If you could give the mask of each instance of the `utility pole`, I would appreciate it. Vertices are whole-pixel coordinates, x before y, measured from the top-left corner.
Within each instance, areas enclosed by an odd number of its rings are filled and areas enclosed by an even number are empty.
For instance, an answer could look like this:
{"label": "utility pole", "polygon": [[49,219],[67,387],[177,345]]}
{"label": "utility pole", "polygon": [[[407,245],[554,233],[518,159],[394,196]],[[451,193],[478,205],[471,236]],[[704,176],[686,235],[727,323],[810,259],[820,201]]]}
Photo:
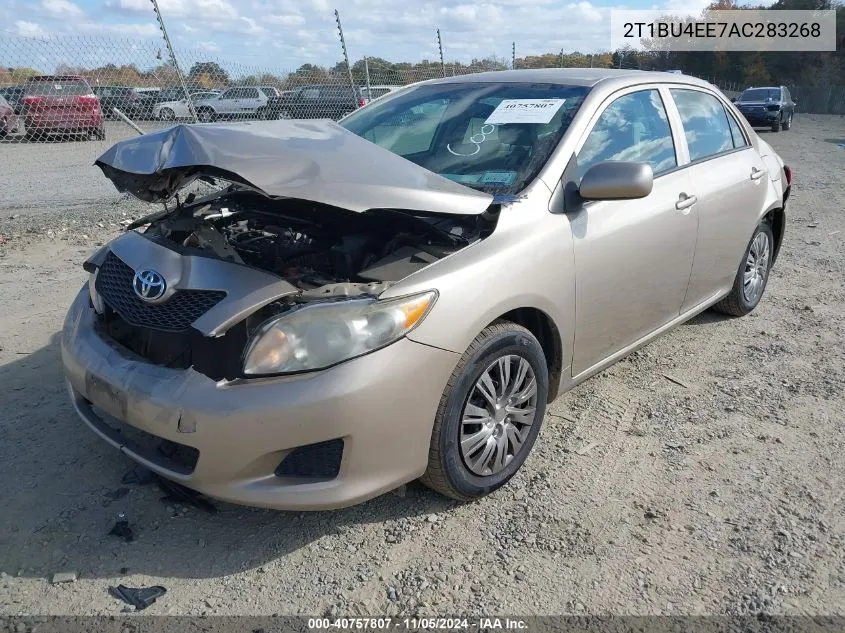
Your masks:
{"label": "utility pole", "polygon": [[187,90],[187,86],[183,75],[179,66],[160,11],[157,0],[151,0],[156,18],[163,36],[171,62],[176,72],[185,97],[189,112],[195,123],[199,121],[193,103]]}
{"label": "utility pole", "polygon": [[446,70],[443,51],[442,42],[440,31],[439,27],[436,32],[437,34],[437,38],[439,53],[440,60],[442,72],[443,77],[446,77]]}
{"label": "utility pole", "polygon": [[341,23],[338,10],[335,10],[334,12],[338,30],[344,58],[348,73],[348,77],[352,91],[353,100],[355,109],[359,108],[359,104],[356,93],[356,88],[353,77],[348,55]]}
{"label": "utility pole", "polygon": [[515,69],[515,42],[516,41],[512,42],[512,69]]}
{"label": "utility pole", "polygon": [[560,66],[561,68],[564,67],[564,52],[563,47],[560,52]]}

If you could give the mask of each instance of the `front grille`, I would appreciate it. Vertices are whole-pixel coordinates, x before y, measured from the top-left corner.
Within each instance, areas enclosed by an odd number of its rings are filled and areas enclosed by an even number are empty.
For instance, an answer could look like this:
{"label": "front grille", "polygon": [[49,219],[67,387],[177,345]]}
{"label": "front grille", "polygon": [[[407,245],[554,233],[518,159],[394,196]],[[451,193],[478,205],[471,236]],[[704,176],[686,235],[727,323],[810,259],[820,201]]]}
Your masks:
{"label": "front grille", "polygon": [[197,319],[222,300],[227,294],[222,291],[189,289],[176,291],[166,302],[159,304],[151,304],[140,299],[135,293],[133,287],[134,270],[110,251],[98,271],[95,285],[98,293],[109,307],[120,315],[129,324],[161,331],[176,332],[187,330]]}

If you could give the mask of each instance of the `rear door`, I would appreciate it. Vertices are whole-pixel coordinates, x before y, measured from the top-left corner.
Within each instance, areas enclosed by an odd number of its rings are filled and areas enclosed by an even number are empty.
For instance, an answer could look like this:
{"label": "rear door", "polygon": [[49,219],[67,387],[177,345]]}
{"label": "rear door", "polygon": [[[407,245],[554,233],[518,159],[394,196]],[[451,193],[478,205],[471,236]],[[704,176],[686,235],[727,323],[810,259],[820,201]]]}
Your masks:
{"label": "rear door", "polygon": [[241,88],[230,88],[223,93],[217,102],[213,104],[218,114],[231,114],[236,112],[239,107],[239,97],[241,93]]}
{"label": "rear door", "polygon": [[258,88],[254,87],[246,87],[241,89],[238,112],[242,114],[254,114],[263,103],[261,99],[261,94]]}
{"label": "rear door", "polygon": [[696,196],[699,227],[698,238],[689,286],[682,312],[729,291],[766,198],[768,177],[766,165],[752,146],[746,133],[722,100],[713,93],[700,87],[670,88],[670,95],[679,115],[688,147],[690,163],[687,168],[693,183],[691,193]]}

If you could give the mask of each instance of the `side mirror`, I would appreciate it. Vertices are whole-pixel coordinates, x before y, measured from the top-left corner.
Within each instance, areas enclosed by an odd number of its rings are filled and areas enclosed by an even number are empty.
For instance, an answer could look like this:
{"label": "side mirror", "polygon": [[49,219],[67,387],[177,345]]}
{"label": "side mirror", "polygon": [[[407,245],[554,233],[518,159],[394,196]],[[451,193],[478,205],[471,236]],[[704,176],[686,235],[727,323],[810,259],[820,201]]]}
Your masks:
{"label": "side mirror", "polygon": [[735,104],[736,103],[738,102],[739,98],[737,97],[733,97],[732,99],[731,97],[731,102]]}
{"label": "side mirror", "polygon": [[582,178],[579,190],[580,197],[585,200],[619,200],[644,198],[651,193],[653,186],[653,170],[647,163],[615,161],[604,161],[589,168]]}

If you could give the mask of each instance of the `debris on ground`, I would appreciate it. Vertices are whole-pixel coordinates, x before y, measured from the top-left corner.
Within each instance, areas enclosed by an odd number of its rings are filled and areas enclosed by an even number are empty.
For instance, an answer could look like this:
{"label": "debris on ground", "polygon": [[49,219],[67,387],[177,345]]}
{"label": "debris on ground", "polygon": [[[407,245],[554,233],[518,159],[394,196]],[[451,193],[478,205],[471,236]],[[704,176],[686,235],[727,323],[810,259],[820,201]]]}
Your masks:
{"label": "debris on ground", "polygon": [[689,389],[690,387],[689,385],[680,379],[672,375],[666,373],[662,373],[663,377],[673,383],[685,388]]}
{"label": "debris on ground", "polygon": [[158,585],[149,587],[135,588],[125,586],[121,584],[116,587],[110,586],[108,589],[109,593],[113,596],[129,605],[134,606],[136,610],[142,610],[156,602],[157,598],[165,594],[167,590],[162,586]]}
{"label": "debris on ground", "polygon": [[121,515],[108,534],[120,538],[126,542],[132,542],[134,539],[134,535],[128,521]]}
{"label": "debris on ground", "polygon": [[69,572],[60,572],[53,574],[52,580],[52,584],[59,584],[75,582],[78,578],[78,574],[74,570]]}
{"label": "debris on ground", "polygon": [[127,471],[123,476],[121,480],[123,484],[146,485],[152,483],[155,479],[155,474],[149,469],[139,464]]}

